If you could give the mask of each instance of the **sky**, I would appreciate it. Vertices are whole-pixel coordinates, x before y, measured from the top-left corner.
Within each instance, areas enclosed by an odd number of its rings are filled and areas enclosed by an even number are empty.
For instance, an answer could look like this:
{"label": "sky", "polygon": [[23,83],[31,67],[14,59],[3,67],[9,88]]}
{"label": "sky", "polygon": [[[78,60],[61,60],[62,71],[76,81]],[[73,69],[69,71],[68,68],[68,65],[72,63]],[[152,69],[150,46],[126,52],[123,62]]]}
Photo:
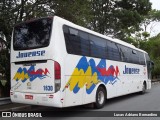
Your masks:
{"label": "sky", "polygon": [[[147,30],[151,35],[152,36],[150,37],[155,36],[159,33],[160,33],[160,22],[153,22],[155,23],[151,23]],[[160,0],[150,0],[150,1],[152,4],[152,9],[155,9],[160,10]]]}
{"label": "sky", "polygon": [[152,8],[155,9],[160,10],[160,1],[158,0],[150,0],[150,1],[152,4]]}

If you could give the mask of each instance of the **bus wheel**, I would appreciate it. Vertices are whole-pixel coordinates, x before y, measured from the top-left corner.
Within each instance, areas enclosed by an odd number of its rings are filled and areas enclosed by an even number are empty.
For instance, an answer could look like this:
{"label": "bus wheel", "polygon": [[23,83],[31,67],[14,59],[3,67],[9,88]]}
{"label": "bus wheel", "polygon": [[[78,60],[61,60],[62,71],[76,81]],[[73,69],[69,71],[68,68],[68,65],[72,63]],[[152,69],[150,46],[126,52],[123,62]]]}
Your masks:
{"label": "bus wheel", "polygon": [[142,88],[141,94],[144,94],[146,91],[146,83],[144,81]]}
{"label": "bus wheel", "polygon": [[94,107],[99,109],[103,107],[104,107],[106,100],[106,92],[104,88],[100,86],[101,87],[98,87],[96,94],[96,101],[94,106],[96,106]]}

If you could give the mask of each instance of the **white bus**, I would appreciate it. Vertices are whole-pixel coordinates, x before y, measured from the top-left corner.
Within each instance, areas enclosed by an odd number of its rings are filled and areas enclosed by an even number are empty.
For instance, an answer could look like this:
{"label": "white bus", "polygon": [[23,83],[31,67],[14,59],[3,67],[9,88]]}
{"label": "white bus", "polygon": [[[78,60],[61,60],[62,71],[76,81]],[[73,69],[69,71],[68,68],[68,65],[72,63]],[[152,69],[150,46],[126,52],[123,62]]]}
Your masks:
{"label": "white bus", "polygon": [[58,107],[64,107],[80,105],[91,103],[94,103],[95,107],[99,108],[103,107],[107,99],[132,93],[137,92],[144,92],[148,89],[151,89],[151,69],[151,64],[148,54],[144,51],[139,49],[132,45],[117,39],[114,39],[82,27],[56,16],[52,17],[48,17],[25,22],[19,24],[14,27],[12,40],[11,43],[11,88],[10,93],[12,102]]}

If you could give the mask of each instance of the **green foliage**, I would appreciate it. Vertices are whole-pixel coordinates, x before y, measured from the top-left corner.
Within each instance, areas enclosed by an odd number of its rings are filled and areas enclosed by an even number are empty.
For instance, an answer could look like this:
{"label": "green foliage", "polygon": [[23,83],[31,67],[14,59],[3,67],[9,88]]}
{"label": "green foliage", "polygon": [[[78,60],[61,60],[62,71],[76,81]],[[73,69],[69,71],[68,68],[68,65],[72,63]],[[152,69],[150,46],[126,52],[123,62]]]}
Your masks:
{"label": "green foliage", "polygon": [[148,52],[151,58],[151,60],[153,60],[155,65],[153,66],[155,66],[153,71],[153,75],[156,76],[156,75],[160,75],[159,71],[160,73],[160,34],[158,34],[158,35],[149,39],[149,41],[141,41],[140,44],[141,48]]}
{"label": "green foliage", "polygon": [[9,57],[8,51],[7,50],[4,50],[0,51],[0,72],[2,75],[4,77],[8,80],[10,80],[10,59],[8,59]]}
{"label": "green foliage", "polygon": [[[38,0],[32,1],[34,0],[13,0],[15,1],[7,0],[3,0],[5,1],[0,1],[0,10],[1,8],[0,15],[0,33],[5,36],[9,44],[11,39],[11,34],[13,26],[18,23],[24,21],[36,18],[50,16],[57,15],[61,17],[69,20],[75,23],[83,26],[87,26],[89,22],[88,22],[91,17],[90,11],[91,11],[90,5],[88,0],[71,0],[73,1],[67,0],[46,0],[42,1]],[[8,49],[10,46],[10,45],[8,45]]]}
{"label": "green foliage", "polygon": [[144,38],[144,40],[148,40],[146,39],[151,35],[147,32],[142,32],[142,34]]}
{"label": "green foliage", "polygon": [[147,0],[123,0],[119,1],[113,0],[72,0],[73,1],[67,0],[47,0],[43,1],[35,0],[36,1],[30,0],[16,0],[12,1],[8,0],[3,0],[5,1],[0,1],[0,9],[3,9],[0,13],[0,32],[4,34],[9,44],[10,42],[11,36],[11,32],[14,24],[30,19],[46,16],[53,15],[57,15],[75,23],[83,26],[86,27],[90,26],[91,28],[92,29],[103,34],[108,34],[112,35],[121,39],[127,40],[126,38],[136,31],[140,30],[139,26],[143,19],[143,16],[148,14],[148,13],[151,9],[151,3]]}
{"label": "green foliage", "polygon": [[118,1],[114,0],[92,0],[92,11],[94,16],[91,23],[92,23],[92,27],[94,30],[103,34],[110,34],[127,42],[129,42],[127,38],[137,31],[141,31],[140,24],[143,20],[143,16],[148,14],[148,13],[151,9],[151,2],[150,4],[149,0],[122,0]]}
{"label": "green foliage", "polygon": [[158,57],[154,59],[154,68],[152,72],[153,76],[155,76],[155,77],[159,75],[160,75],[160,57]]}
{"label": "green foliage", "polygon": [[87,0],[53,0],[50,4],[51,9],[53,9],[55,14],[56,15],[66,19],[79,25],[87,27],[85,26],[87,26],[89,22],[88,22],[91,18],[92,14],[91,16],[91,11],[90,2]]}
{"label": "green foliage", "polygon": [[150,49],[150,51],[149,51],[151,54],[153,58],[158,58],[160,55],[160,51],[159,53],[160,49],[160,34],[159,34],[155,37],[151,38],[148,42],[149,45],[148,45]]}
{"label": "green foliage", "polygon": [[11,34],[13,26],[18,23],[26,20],[35,18],[40,17],[46,16],[52,13],[53,13],[51,9],[48,8],[49,0],[43,1],[36,0],[34,3],[33,0],[13,0],[15,1],[7,0],[2,0],[4,1],[0,1],[0,10],[1,8],[0,15],[0,30],[1,34],[2,34],[6,37],[6,41],[7,40],[9,44],[11,39]]}

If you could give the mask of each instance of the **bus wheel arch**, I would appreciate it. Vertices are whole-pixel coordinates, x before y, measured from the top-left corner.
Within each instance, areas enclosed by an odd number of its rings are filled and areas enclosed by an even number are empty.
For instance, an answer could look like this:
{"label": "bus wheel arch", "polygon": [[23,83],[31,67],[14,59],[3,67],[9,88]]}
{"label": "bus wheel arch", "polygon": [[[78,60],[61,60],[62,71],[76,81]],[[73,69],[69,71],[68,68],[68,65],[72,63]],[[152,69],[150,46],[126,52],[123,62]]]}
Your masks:
{"label": "bus wheel arch", "polygon": [[106,102],[107,94],[107,90],[104,84],[100,84],[97,88],[96,93],[94,106],[95,108],[99,109],[103,107],[104,107],[104,106]]}

